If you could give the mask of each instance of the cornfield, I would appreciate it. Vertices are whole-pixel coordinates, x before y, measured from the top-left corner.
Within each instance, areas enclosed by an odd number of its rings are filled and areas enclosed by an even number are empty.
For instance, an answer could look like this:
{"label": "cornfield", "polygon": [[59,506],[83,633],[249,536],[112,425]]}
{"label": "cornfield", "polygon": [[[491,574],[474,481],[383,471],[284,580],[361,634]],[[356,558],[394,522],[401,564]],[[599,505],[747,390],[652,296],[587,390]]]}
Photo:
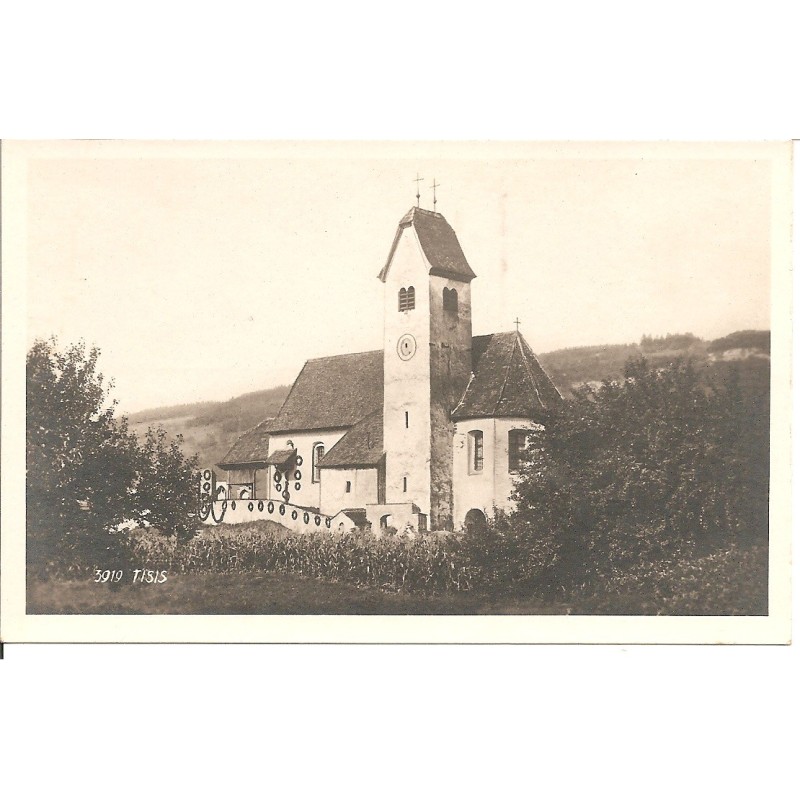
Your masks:
{"label": "cornfield", "polygon": [[[219,526],[182,543],[153,531],[137,531],[120,538],[109,566],[121,569],[145,568],[155,570],[167,569],[170,574],[213,573],[250,573],[262,571],[275,571],[344,582],[358,586],[427,591],[465,591],[474,587],[475,572],[457,538],[430,536],[412,540],[401,536],[385,536],[380,538],[358,531],[342,534],[323,532],[293,533],[269,520],[233,526]],[[71,577],[85,570],[74,564],[68,571]],[[85,571],[89,574],[96,565],[86,563]]]}

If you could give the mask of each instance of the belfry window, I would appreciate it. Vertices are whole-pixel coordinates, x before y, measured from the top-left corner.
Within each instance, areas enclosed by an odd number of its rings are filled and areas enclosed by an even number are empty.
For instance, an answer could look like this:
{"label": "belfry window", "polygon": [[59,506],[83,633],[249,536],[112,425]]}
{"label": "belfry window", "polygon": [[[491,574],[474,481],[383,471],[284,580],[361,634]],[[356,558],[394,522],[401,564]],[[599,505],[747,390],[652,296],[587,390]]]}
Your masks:
{"label": "belfry window", "polygon": [[413,286],[411,286],[406,289],[405,287],[399,290],[398,301],[398,311],[407,311],[415,309],[415,290]]}
{"label": "belfry window", "polygon": [[446,287],[443,290],[443,310],[451,314],[457,315],[458,311],[458,294],[456,289],[450,289]]}
{"label": "belfry window", "polygon": [[508,435],[509,472],[518,472],[524,463],[528,444],[528,432],[524,430],[511,430]]}
{"label": "belfry window", "polygon": [[469,432],[469,444],[470,472],[477,473],[483,470],[484,457],[483,442],[483,432],[479,430],[474,430]]}
{"label": "belfry window", "polygon": [[312,482],[317,484],[320,480],[320,461],[325,453],[325,449],[323,443],[315,443],[312,450]]}

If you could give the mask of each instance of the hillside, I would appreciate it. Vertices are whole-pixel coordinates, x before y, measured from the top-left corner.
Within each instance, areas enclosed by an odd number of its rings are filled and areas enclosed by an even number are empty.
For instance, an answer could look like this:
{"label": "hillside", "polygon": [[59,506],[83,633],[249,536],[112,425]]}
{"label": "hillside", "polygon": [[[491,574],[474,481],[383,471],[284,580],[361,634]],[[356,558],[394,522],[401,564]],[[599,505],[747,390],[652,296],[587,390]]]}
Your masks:
{"label": "hillside", "polygon": [[224,456],[239,436],[263,420],[276,415],[289,391],[290,386],[279,386],[269,389],[248,393],[223,402],[203,402],[145,410],[129,416],[130,426],[138,435],[143,435],[150,426],[160,426],[173,435],[182,434],[184,438],[184,451],[188,454],[198,453],[201,464],[215,464]]}
{"label": "hillside", "polygon": [[209,401],[207,402],[199,402],[160,407],[136,412],[128,415],[129,422],[136,425],[143,423],[152,423],[155,421],[163,419],[184,418],[189,419],[205,413],[214,407],[219,404]]}
{"label": "hillside", "polygon": [[725,375],[732,363],[738,363],[743,387],[755,393],[763,393],[769,390],[770,331],[740,331],[710,342],[702,340],[691,334],[672,334],[661,337],[643,336],[639,344],[618,344],[568,348],[539,354],[539,360],[563,395],[569,398],[572,390],[582,384],[600,382],[607,378],[616,378],[622,375],[625,364],[629,359],[643,357],[656,366],[663,366],[679,358],[688,358],[707,371],[709,377]]}
{"label": "hillside", "polygon": [[[705,370],[710,380],[725,375],[734,363],[738,366],[743,390],[750,396],[763,396],[769,392],[770,360],[770,331],[739,331],[709,342],[687,333],[656,337],[644,336],[640,343],[601,345],[569,348],[538,354],[539,360],[563,395],[569,398],[574,387],[621,376],[627,360],[643,356],[656,365],[664,365],[680,357],[693,359],[697,365]],[[277,414],[289,391],[290,386],[279,386],[242,395],[223,402],[202,402],[145,410],[129,416],[131,428],[142,435],[150,425],[160,425],[172,434],[184,434],[185,452],[199,454],[201,464],[217,464],[240,435],[260,422]]]}

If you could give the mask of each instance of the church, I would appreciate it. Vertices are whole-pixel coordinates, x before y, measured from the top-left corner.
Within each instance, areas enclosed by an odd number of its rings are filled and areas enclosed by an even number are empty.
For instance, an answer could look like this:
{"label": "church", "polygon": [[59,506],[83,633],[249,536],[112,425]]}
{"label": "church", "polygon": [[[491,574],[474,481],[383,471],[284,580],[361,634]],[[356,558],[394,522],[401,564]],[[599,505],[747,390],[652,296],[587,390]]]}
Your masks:
{"label": "church", "polygon": [[543,412],[563,400],[519,330],[473,336],[471,313],[473,271],[452,228],[442,214],[416,206],[400,219],[385,265],[377,276],[384,286],[383,349],[307,360],[278,414],[241,436],[217,467],[227,473],[227,486],[213,484],[213,498],[239,512],[273,517],[294,527],[350,523],[379,529],[452,530],[490,516],[495,508],[506,508],[531,430],[538,428]]}

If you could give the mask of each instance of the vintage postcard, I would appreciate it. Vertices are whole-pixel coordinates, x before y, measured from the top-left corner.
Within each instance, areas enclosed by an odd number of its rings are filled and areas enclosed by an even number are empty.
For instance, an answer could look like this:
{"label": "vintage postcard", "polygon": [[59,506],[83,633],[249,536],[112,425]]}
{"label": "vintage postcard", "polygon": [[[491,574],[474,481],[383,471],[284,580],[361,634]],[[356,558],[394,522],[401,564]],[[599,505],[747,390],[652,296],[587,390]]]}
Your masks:
{"label": "vintage postcard", "polygon": [[231,642],[786,643],[790,640],[791,143],[518,143],[9,141],[2,144],[2,565],[0,636],[7,642]]}

